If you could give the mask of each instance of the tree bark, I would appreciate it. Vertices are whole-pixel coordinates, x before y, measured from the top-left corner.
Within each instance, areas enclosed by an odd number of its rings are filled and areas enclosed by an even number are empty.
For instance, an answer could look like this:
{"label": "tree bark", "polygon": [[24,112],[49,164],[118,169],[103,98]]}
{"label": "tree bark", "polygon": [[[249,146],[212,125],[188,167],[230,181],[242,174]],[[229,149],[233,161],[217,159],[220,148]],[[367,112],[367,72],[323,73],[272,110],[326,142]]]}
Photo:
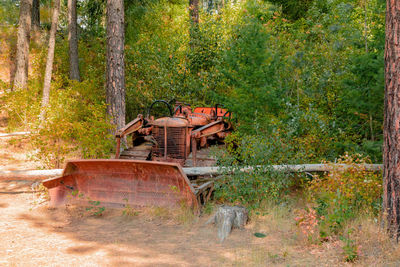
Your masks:
{"label": "tree bark", "polygon": [[226,239],[231,232],[233,228],[237,228],[241,229],[245,226],[248,220],[248,211],[246,208],[237,206],[232,207],[230,206],[223,205],[218,208],[216,213],[206,222],[206,224],[213,223],[217,225],[218,229],[218,237],[221,243]]}
{"label": "tree bark", "polygon": [[189,28],[190,46],[192,49],[195,48],[197,39],[199,19],[199,0],[189,0],[189,14],[190,24]]}
{"label": "tree bark", "polygon": [[69,51],[70,73],[70,79],[80,81],[80,76],[78,58],[78,48],[77,25],[77,13],[76,9],[77,1],[75,0],[68,0],[68,27],[69,31],[68,35],[69,47]]}
{"label": "tree bark", "polygon": [[13,89],[20,88],[25,88],[27,84],[28,77],[29,57],[29,51],[30,35],[31,27],[32,5],[32,0],[21,0],[20,5],[20,9],[19,24],[17,42],[16,62],[15,67],[15,72],[13,84]]}
{"label": "tree bark", "polygon": [[196,24],[200,23],[199,22],[199,0],[189,0],[189,14],[191,23]]}
{"label": "tree bark", "polygon": [[125,125],[125,93],[124,48],[124,4],[123,0],[107,0],[107,12],[106,16],[107,24],[107,51],[106,56],[107,60],[106,71],[106,89],[107,111],[113,124],[119,129]]}
{"label": "tree bark", "polygon": [[400,232],[400,78],[400,61],[398,60],[400,56],[400,2],[395,0],[387,0],[386,19],[385,61],[385,92],[384,115],[384,136],[383,159],[383,188],[384,192],[383,203],[383,214],[386,219],[388,232],[394,239],[398,240]]}
{"label": "tree bark", "polygon": [[31,20],[32,30],[37,31],[41,30],[40,29],[40,0],[33,0],[32,3],[32,15]]}
{"label": "tree bark", "polygon": [[51,80],[53,65],[55,45],[56,33],[57,29],[59,12],[60,6],[60,0],[54,0],[53,12],[52,17],[52,21],[49,39],[48,51],[46,64],[44,81],[42,101],[41,105],[42,109],[40,115],[40,120],[43,121],[45,116],[45,109],[49,103],[49,99]]}

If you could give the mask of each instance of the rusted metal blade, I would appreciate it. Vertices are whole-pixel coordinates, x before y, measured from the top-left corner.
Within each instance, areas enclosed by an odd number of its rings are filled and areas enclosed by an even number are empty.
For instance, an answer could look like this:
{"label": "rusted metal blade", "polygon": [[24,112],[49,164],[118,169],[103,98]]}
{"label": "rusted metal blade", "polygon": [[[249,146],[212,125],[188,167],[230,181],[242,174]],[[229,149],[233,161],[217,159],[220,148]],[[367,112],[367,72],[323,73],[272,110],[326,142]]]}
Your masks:
{"label": "rusted metal blade", "polygon": [[98,159],[94,160],[80,160],[68,162],[61,177],[48,179],[42,182],[49,190],[51,200],[49,205],[58,206],[69,203],[82,204],[84,205],[91,201],[99,201],[101,205],[114,206],[122,206],[128,204],[142,206],[173,206],[181,203],[185,203],[190,207],[196,207],[198,206],[193,187],[179,165],[175,163],[169,163],[135,160],[107,159]]}

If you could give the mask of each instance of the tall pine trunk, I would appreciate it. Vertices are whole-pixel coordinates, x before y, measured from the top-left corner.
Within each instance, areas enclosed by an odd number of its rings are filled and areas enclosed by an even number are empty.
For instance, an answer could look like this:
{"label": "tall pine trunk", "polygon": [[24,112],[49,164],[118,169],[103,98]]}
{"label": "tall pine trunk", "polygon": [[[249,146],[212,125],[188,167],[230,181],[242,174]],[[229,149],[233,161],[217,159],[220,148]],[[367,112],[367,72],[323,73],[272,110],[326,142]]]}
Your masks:
{"label": "tall pine trunk", "polygon": [[48,50],[44,80],[43,93],[41,106],[42,108],[40,115],[40,120],[43,121],[45,116],[45,109],[49,102],[50,89],[53,64],[54,57],[55,43],[58,20],[60,5],[60,0],[54,0],[53,9],[51,28],[50,32]]}
{"label": "tall pine trunk", "polygon": [[69,34],[68,32],[69,50],[70,75],[70,79],[80,81],[79,65],[78,60],[78,48],[77,25],[77,13],[76,9],[77,1],[75,0],[68,0],[68,26]]}
{"label": "tall pine trunk", "polygon": [[388,230],[391,236],[398,240],[400,232],[400,59],[400,2],[395,0],[387,0],[386,21],[385,59],[385,92],[384,115],[384,136],[383,159],[384,170],[383,173],[383,188],[384,192],[383,203],[383,213],[387,223]]}
{"label": "tall pine trunk", "polygon": [[40,0],[32,0],[32,15],[31,19],[32,29],[34,31],[39,31],[40,29]]}
{"label": "tall pine trunk", "polygon": [[20,11],[18,32],[17,43],[17,49],[15,61],[15,71],[13,83],[13,89],[18,88],[25,88],[27,84],[28,77],[29,57],[29,51],[30,35],[31,27],[32,5],[32,0],[21,0],[20,5]]}
{"label": "tall pine trunk", "polygon": [[125,124],[125,88],[124,55],[124,0],[107,0],[107,11],[106,15],[107,25],[107,51],[106,56],[107,60],[106,69],[106,89],[107,111],[111,119],[111,121],[117,129],[122,128]]}

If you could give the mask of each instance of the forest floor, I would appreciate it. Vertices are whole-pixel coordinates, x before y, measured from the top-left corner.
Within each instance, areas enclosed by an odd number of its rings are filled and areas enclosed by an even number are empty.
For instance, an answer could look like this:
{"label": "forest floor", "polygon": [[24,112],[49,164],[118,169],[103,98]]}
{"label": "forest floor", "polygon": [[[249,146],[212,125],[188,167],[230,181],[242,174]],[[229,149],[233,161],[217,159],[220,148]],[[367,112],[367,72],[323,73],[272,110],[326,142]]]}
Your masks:
{"label": "forest floor", "polygon": [[[264,215],[252,216],[248,225],[242,230],[235,229],[224,243],[218,243],[215,226],[204,224],[211,214],[195,217],[183,209],[169,210],[159,208],[135,210],[129,215],[123,215],[121,210],[106,209],[101,216],[94,215],[92,211],[81,208],[68,206],[57,209],[49,208],[46,193],[32,191],[32,181],[10,181],[0,180],[0,266],[163,266],[341,266],[350,264],[343,261],[343,245],[339,239],[314,246],[302,237],[294,222],[294,214],[288,207],[265,209]],[[11,138],[0,138],[0,169],[33,169],[40,166],[36,163],[29,160],[29,152],[33,149],[22,136]],[[355,265],[366,266],[399,266],[400,261],[384,253],[387,249],[379,246],[373,247]],[[377,238],[375,227],[367,233],[366,238],[372,240]],[[0,132],[5,131],[7,121],[4,116],[0,117]],[[267,236],[259,239],[253,235],[257,232],[263,233]]]}

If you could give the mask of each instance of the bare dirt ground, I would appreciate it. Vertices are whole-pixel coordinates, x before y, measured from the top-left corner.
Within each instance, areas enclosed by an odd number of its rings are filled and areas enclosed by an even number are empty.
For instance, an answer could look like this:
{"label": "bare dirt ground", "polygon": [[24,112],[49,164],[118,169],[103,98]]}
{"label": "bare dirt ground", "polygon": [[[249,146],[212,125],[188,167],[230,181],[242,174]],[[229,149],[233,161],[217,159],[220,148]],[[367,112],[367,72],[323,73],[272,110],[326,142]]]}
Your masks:
{"label": "bare dirt ground", "polygon": [[[68,206],[54,210],[47,206],[48,201],[45,192],[32,192],[32,181],[8,181],[0,180],[0,266],[342,266],[348,264],[343,262],[342,250],[338,241],[313,246],[302,240],[298,230],[294,224],[293,215],[289,208],[272,209],[263,215],[254,216],[244,230],[235,229],[224,243],[217,242],[215,226],[204,224],[210,215],[195,217],[182,210],[149,209],[143,210],[134,210],[131,216],[124,216],[121,210],[106,209],[100,217],[85,209]],[[35,169],[39,164],[30,161],[27,155],[30,149],[23,137],[16,138],[0,138],[0,169]],[[373,253],[357,264],[361,266],[400,266],[396,260],[386,261],[380,254],[383,248],[377,248]],[[0,121],[0,131],[4,131],[6,121],[3,117]],[[266,237],[258,238],[253,235],[257,232],[265,233]]]}
{"label": "bare dirt ground", "polygon": [[[222,244],[217,241],[215,227],[203,225],[206,217],[184,223],[163,211],[154,212],[144,211],[134,216],[122,216],[121,211],[115,210],[106,210],[102,216],[94,216],[83,208],[68,207],[60,209],[49,209],[44,199],[34,193],[12,194],[17,191],[28,190],[27,185],[21,182],[8,182],[2,184],[0,199],[0,266],[166,266],[263,266],[270,265],[285,266],[289,264],[293,266],[330,266],[338,263],[336,257],[324,258],[326,255],[317,250],[311,251],[293,244],[294,238],[290,229],[280,229],[274,222],[272,226],[259,222],[252,222],[243,230],[234,230],[227,240]],[[253,234],[256,230],[267,234],[267,238],[256,238]],[[13,188],[4,189],[5,184],[14,185]]]}

